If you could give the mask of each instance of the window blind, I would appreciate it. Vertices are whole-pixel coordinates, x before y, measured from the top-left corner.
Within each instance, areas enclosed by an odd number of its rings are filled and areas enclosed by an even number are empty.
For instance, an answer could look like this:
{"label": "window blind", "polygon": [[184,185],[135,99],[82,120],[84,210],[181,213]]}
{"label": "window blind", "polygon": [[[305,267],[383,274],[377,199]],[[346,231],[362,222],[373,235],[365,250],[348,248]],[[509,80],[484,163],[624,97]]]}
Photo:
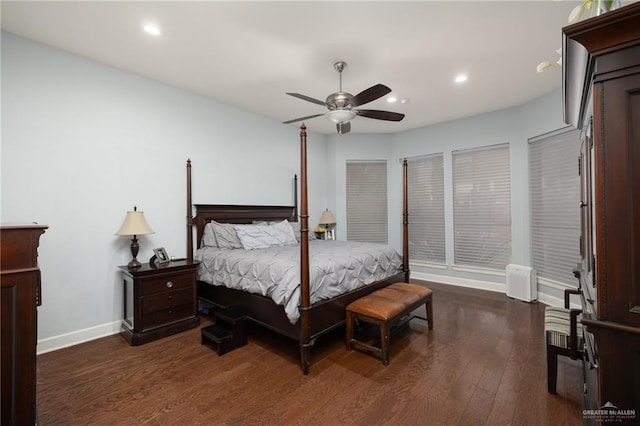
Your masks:
{"label": "window blind", "polygon": [[415,159],[408,159],[407,164],[408,189],[409,253],[409,259],[416,261],[445,263],[445,230],[443,153]]}
{"label": "window blind", "polygon": [[452,153],[454,214],[454,249],[455,263],[461,265],[470,265],[503,270],[510,261],[511,255],[511,220],[510,167],[509,148],[507,144],[466,151],[456,151]]}
{"label": "window blind", "polygon": [[387,162],[347,162],[346,184],[347,222],[347,239],[353,241],[387,243],[387,229],[388,225],[387,212]]}
{"label": "window blind", "polygon": [[578,174],[578,159],[580,151],[580,143],[578,131],[573,130],[529,142],[532,260],[538,277],[576,286],[572,271],[580,260],[579,240],[580,236],[580,178]]}

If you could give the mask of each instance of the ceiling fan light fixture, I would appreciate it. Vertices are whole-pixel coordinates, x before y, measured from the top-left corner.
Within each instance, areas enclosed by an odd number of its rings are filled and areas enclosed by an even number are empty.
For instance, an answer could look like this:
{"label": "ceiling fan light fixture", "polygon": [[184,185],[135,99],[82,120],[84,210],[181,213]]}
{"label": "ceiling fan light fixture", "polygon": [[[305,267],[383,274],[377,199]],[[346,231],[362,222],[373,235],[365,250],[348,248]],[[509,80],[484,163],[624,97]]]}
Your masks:
{"label": "ceiling fan light fixture", "polygon": [[348,122],[356,117],[356,113],[350,110],[332,110],[327,115],[328,119],[332,121],[337,124],[342,123]]}

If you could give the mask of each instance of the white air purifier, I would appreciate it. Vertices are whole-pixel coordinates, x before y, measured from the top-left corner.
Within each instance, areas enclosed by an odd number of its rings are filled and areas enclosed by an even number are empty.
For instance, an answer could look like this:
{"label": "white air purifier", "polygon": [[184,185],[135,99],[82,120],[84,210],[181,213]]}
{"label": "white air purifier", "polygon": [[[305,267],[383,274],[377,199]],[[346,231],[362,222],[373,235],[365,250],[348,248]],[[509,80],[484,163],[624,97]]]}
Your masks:
{"label": "white air purifier", "polygon": [[533,301],[537,299],[537,283],[535,270],[531,267],[512,264],[506,266],[506,292],[507,296],[513,298],[528,302]]}

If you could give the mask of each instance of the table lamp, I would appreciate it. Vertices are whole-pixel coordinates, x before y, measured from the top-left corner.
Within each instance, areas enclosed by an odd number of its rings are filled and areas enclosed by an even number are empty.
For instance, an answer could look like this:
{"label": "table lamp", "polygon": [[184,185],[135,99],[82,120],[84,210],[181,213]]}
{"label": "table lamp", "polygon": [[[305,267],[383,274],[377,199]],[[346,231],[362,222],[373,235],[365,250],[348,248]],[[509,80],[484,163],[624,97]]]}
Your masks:
{"label": "table lamp", "polygon": [[335,218],[330,210],[326,209],[323,213],[320,219],[319,224],[325,228],[325,239],[334,239],[333,231],[330,230],[330,226],[335,224],[336,222]]}
{"label": "table lamp", "polygon": [[134,210],[127,212],[125,219],[122,225],[114,235],[133,236],[131,246],[132,259],[127,265],[129,269],[136,269],[140,267],[141,263],[136,258],[139,250],[139,246],[137,238],[137,235],[144,235],[153,234],[154,232],[149,226],[146,221],[142,211],[137,211],[137,207],[134,206]]}

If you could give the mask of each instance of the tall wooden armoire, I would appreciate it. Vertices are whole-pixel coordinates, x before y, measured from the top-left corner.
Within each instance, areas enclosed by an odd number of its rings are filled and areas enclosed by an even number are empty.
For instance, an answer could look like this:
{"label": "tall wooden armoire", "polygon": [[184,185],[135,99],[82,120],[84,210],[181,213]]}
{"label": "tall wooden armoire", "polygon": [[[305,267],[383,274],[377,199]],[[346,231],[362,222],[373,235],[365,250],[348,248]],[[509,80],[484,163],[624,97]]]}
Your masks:
{"label": "tall wooden armoire", "polygon": [[585,335],[583,416],[586,423],[596,422],[640,424],[640,1],[564,28],[563,33],[563,86],[565,121],[582,130],[583,139],[579,166],[582,184],[581,213],[581,262],[576,271],[582,291],[583,315],[582,322]]}

